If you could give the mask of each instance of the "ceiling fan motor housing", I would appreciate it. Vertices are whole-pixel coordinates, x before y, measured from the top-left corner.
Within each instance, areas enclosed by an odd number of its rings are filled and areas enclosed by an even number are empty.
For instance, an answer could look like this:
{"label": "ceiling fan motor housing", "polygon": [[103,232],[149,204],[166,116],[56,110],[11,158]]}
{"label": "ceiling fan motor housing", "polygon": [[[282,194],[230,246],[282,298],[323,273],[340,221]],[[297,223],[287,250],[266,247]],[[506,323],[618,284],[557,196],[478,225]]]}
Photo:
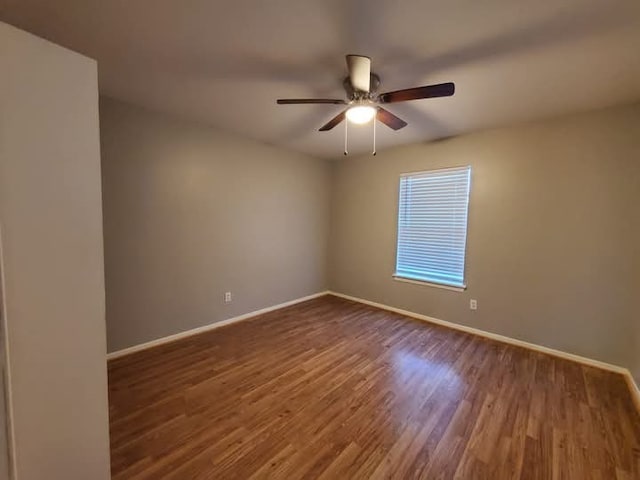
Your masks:
{"label": "ceiling fan motor housing", "polygon": [[347,76],[343,81],[343,85],[349,99],[352,100],[374,100],[378,89],[380,84],[380,77],[374,73],[370,73],[370,91],[368,92],[357,90],[353,87],[350,76]]}

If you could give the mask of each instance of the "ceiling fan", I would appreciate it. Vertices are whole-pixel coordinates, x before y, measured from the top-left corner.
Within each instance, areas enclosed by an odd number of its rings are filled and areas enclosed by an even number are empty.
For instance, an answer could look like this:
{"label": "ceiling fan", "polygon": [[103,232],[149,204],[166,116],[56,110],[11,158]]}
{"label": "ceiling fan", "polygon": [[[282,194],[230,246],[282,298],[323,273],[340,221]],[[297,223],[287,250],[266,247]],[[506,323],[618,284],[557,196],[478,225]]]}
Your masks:
{"label": "ceiling fan", "polygon": [[277,104],[332,104],[347,105],[347,108],[321,127],[318,131],[329,131],[345,119],[353,123],[364,124],[375,118],[395,131],[407,126],[406,122],[379,105],[419,99],[452,96],[455,90],[455,86],[452,82],[411,88],[378,94],[377,91],[380,84],[380,77],[371,71],[371,59],[365,56],[357,55],[346,55],[346,61],[349,74],[343,81],[348,100],[334,99],[278,99]]}

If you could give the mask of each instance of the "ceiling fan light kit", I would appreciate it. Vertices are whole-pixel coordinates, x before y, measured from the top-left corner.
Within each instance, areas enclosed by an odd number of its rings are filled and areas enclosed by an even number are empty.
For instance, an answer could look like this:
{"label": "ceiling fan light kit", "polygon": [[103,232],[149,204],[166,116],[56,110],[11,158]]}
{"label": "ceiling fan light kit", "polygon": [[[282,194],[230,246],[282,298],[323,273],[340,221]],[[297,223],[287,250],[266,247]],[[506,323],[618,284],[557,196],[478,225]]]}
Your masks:
{"label": "ceiling fan light kit", "polygon": [[367,123],[373,119],[376,114],[376,109],[374,106],[365,104],[357,104],[350,107],[346,112],[346,116],[349,121],[356,124],[363,124]]}
{"label": "ceiling fan light kit", "polygon": [[[348,126],[349,122],[345,122],[344,148],[343,154],[346,156],[348,155]],[[373,144],[372,155],[375,156],[377,155],[376,146],[376,121],[372,122],[373,128]],[[372,109],[373,115],[365,121],[361,122],[354,122],[363,124],[368,122],[375,116],[377,112],[375,107],[367,107]],[[351,121],[349,118],[349,111],[346,112],[347,119]],[[357,108],[356,106],[352,108]]]}
{"label": "ceiling fan light kit", "polygon": [[[376,74],[371,72],[371,59],[365,56],[357,55],[346,55],[346,61],[349,74],[343,83],[348,100],[332,99],[278,99],[277,104],[336,104],[347,105],[346,109],[341,112],[318,130],[327,132],[346,119],[350,122],[357,124],[365,124],[374,118],[394,130],[398,130],[406,126],[406,122],[380,106],[380,104],[393,103],[420,99],[452,96],[455,91],[455,86],[452,82],[412,88],[378,94],[376,93],[381,80]],[[347,134],[346,121],[345,126],[345,156],[347,153]],[[374,144],[373,153],[375,156],[375,120],[374,123]]]}

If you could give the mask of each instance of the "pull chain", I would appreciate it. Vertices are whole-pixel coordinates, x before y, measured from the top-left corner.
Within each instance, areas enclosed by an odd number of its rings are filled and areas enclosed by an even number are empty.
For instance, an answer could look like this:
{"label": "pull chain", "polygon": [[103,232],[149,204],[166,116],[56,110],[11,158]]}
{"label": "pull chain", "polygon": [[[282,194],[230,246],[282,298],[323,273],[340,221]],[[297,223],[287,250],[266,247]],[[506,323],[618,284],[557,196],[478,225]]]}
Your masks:
{"label": "pull chain", "polygon": [[376,132],[377,116],[377,112],[376,110],[376,115],[374,115],[373,120],[373,150],[372,155],[375,156],[376,156]]}
{"label": "pull chain", "polygon": [[345,156],[348,155],[348,151],[347,147],[348,143],[348,120],[345,120],[345,124],[344,149],[344,154]]}

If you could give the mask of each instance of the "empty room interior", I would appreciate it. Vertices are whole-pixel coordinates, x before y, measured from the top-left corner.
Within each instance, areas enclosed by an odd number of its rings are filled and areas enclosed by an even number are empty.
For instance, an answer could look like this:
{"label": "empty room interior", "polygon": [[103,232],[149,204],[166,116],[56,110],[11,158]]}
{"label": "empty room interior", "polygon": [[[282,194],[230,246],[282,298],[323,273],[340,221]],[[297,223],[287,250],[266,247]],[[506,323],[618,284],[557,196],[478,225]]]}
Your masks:
{"label": "empty room interior", "polygon": [[391,479],[640,480],[640,50],[640,1],[563,0],[559,2],[374,0],[104,1],[0,0],[0,480]]}

